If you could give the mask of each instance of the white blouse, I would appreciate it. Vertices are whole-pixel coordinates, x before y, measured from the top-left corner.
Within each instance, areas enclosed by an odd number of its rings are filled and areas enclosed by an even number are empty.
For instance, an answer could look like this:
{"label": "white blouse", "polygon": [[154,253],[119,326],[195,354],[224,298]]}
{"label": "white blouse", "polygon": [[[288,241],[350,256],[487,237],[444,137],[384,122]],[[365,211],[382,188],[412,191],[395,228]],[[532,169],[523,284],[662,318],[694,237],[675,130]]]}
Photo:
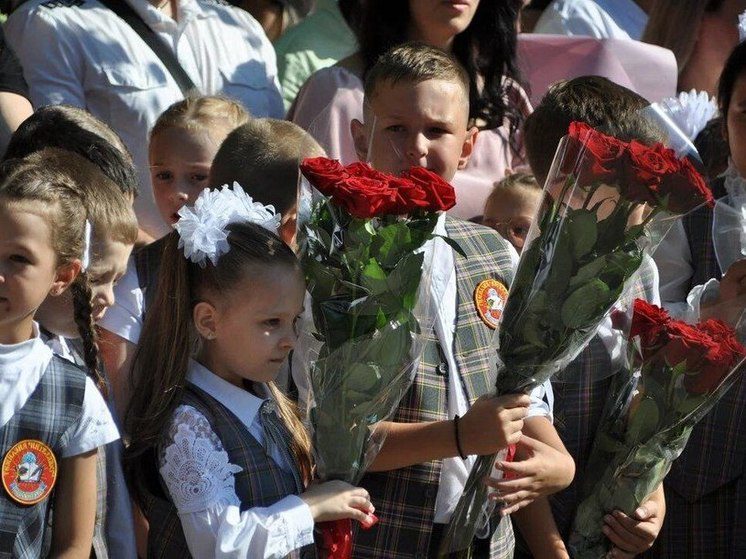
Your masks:
{"label": "white blouse", "polygon": [[[38,385],[52,358],[53,352],[39,336],[38,324],[34,323],[34,337],[22,343],[9,345],[0,344],[0,427],[6,425],[16,412],[22,408]],[[81,417],[68,443],[61,452],[61,458],[65,458],[80,455],[117,440],[119,436],[115,423],[101,394],[91,379],[87,376]]]}
{"label": "white blouse", "polygon": [[[242,471],[242,466],[230,463],[227,452],[205,416],[192,406],[182,405],[176,409],[168,430],[167,439],[159,455],[159,469],[178,513],[190,552],[194,557],[277,558],[284,557],[294,550],[313,543],[313,518],[307,505],[296,495],[290,495],[267,507],[256,507],[241,512],[239,499],[235,489],[235,474]],[[263,430],[258,411],[264,400],[225,381],[191,359],[187,379],[228,408],[260,443],[264,444]],[[291,468],[278,452],[272,452],[273,459],[283,469]]]}

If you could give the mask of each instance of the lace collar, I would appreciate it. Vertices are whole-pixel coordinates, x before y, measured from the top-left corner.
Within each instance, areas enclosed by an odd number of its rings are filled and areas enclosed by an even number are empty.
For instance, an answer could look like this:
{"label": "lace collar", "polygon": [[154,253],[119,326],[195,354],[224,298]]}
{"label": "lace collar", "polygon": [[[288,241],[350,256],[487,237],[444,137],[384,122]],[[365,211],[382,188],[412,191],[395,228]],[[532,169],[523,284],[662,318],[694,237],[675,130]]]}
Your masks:
{"label": "lace collar", "polygon": [[740,175],[732,160],[729,160],[729,163],[728,167],[722,176],[724,177],[724,186],[730,198],[734,200],[742,200],[746,199],[746,179]]}

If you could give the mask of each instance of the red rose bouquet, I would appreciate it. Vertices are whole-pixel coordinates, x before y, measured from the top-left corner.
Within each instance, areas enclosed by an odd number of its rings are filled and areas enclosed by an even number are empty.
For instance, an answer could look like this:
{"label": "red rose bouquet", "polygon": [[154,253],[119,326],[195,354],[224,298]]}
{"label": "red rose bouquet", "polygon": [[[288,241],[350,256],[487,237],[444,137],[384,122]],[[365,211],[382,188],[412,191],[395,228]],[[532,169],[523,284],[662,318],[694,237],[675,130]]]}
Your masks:
{"label": "red rose bouquet", "polygon": [[[635,141],[625,142],[595,130],[584,123],[574,122],[559,147],[544,189],[544,202],[535,217],[511,287],[496,340],[498,359],[497,394],[528,392],[567,366],[590,340],[641,265],[644,256],[672,221],[664,217],[683,213],[712,200],[711,193],[690,163],[659,143],[648,146]],[[493,472],[496,455],[477,459],[445,536],[442,551],[451,552],[467,549],[476,534],[486,527],[493,512],[494,501],[487,501],[488,490],[482,480]]]}
{"label": "red rose bouquet", "polygon": [[[737,340],[733,331],[726,323],[712,319],[693,325],[671,319],[665,311],[638,299],[635,304],[628,336],[629,375],[617,375],[617,381],[610,393],[585,475],[584,498],[577,509],[570,541],[571,554],[575,558],[586,559],[604,557],[610,545],[601,531],[604,515],[614,510],[620,510],[630,515],[663,480],[673,461],[681,454],[694,427],[736,380],[746,357],[746,350]],[[624,329],[625,325],[618,315],[615,320],[617,328]]]}
{"label": "red rose bouquet", "polygon": [[[303,239],[302,262],[312,303],[314,350],[309,360],[309,380],[312,397],[308,410],[318,474],[322,480],[337,479],[357,483],[383,442],[375,431],[375,425],[392,414],[411,384],[423,346],[422,332],[431,328],[433,318],[429,316],[429,292],[428,260],[433,252],[422,248],[431,238],[441,212],[455,205],[455,190],[438,176],[424,169],[414,168],[400,176],[391,176],[377,171],[362,163],[343,166],[338,162],[323,158],[304,160],[301,166],[302,173],[323,196],[317,196],[308,219],[299,229]],[[325,531],[327,553],[334,557],[348,557],[351,551],[348,528]]]}

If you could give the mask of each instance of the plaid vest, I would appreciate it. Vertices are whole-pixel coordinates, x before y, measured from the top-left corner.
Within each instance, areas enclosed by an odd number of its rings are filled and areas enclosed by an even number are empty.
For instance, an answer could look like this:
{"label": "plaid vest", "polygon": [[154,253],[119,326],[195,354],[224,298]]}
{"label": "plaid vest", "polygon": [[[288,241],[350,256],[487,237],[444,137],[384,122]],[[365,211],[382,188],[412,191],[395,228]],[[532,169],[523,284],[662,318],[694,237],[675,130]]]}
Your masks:
{"label": "plaid vest", "polygon": [[[424,351],[413,384],[401,401],[393,421],[407,423],[442,420],[447,419],[447,391],[449,374],[458,374],[470,403],[494,390],[496,375],[496,358],[489,348],[494,332],[483,323],[474,306],[474,290],[481,281],[494,278],[508,286],[513,277],[512,263],[507,243],[492,230],[467,222],[446,218],[446,229],[449,237],[459,244],[468,258],[466,259],[454,252],[457,292],[456,328],[452,347],[459,371],[449,371],[434,331],[427,332]],[[354,537],[353,557],[399,559],[427,558],[429,549],[442,461],[436,460],[388,472],[368,473],[359,484],[370,492],[380,522],[370,531],[358,530]],[[492,525],[491,558],[512,556],[514,541],[510,521],[499,522],[497,515]]]}
{"label": "plaid vest", "polygon": [[[741,377],[694,429],[683,454],[672,464],[671,470],[664,482],[667,505],[666,521],[648,557],[745,557],[746,551],[746,482],[743,478],[746,462],[746,383]],[[711,278],[719,279],[722,275],[715,256],[712,240],[712,208],[701,208],[685,217],[685,229],[690,246],[695,274],[692,280],[692,286],[704,283]],[[713,195],[717,198],[725,195],[724,181],[721,177],[712,183]]]}
{"label": "plaid vest", "polygon": [[138,279],[138,285],[143,292],[144,297],[145,311],[153,302],[156,292],[158,281],[158,273],[165,244],[166,235],[156,241],[137,250],[133,255]]}
{"label": "plaid vest", "polygon": [[[52,450],[59,463],[62,451],[68,444],[81,418],[87,376],[80,368],[54,354],[39,383],[26,402],[0,430],[0,450],[3,458],[11,447],[22,440],[31,439],[42,441]],[[49,535],[48,522],[49,504],[53,501],[54,493],[39,503],[29,506],[23,506],[13,501],[3,489],[0,501],[0,557],[12,557],[18,559],[37,559],[48,554]]]}
{"label": "plaid vest", "polygon": [[[205,416],[223,445],[231,463],[243,467],[242,471],[235,474],[235,489],[241,504],[241,511],[256,507],[266,507],[291,494],[299,494],[303,488],[297,487],[293,475],[279,468],[267,454],[264,448],[250,433],[240,420],[219,402],[199,388],[189,382],[185,391],[182,403],[193,407]],[[162,480],[163,494],[151,496],[146,512],[150,525],[148,541],[148,557],[152,559],[182,559],[191,557],[175,507],[168,496],[168,492]],[[309,559],[315,557],[315,546],[307,546],[290,554],[290,558]]]}
{"label": "plaid vest", "polygon": [[[598,424],[602,415],[613,377],[604,373],[613,369],[607,349],[600,337],[594,336],[586,347],[573,362],[553,380],[555,427],[566,448],[575,461],[577,473],[571,484],[565,489],[550,496],[549,499],[556,525],[562,538],[567,541],[582,491],[583,475],[592,450]],[[657,299],[657,284],[654,280],[656,273],[655,262],[646,256],[626,298],[630,301],[640,298],[650,301]]]}

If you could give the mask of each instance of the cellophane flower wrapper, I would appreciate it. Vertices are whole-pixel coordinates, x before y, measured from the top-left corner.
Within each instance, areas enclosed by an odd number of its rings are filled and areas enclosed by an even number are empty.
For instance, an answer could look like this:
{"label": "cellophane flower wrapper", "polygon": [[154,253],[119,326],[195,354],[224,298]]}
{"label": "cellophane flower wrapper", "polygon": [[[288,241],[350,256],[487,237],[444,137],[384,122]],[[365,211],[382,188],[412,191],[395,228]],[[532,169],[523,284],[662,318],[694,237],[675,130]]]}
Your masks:
{"label": "cellophane flower wrapper", "polygon": [[[710,410],[739,377],[743,370],[746,351],[739,341],[733,328],[723,321],[711,319],[695,324],[671,319],[665,311],[636,299],[631,320],[630,313],[620,314],[614,320],[628,339],[626,372],[615,375],[584,476],[583,497],[577,509],[569,542],[571,557],[578,559],[604,558],[612,546],[602,531],[604,516],[617,509],[630,516],[662,482],[673,462],[683,451],[694,427]],[[715,314],[732,315],[727,308],[711,310]]]}
{"label": "cellophane flower wrapper", "polygon": [[[536,215],[523,250],[495,338],[494,347],[498,364],[496,394],[527,393],[565,368],[582,351],[632,282],[645,257],[660,241],[677,216],[711,200],[711,193],[690,162],[658,142],[647,145],[619,140],[581,123],[572,123],[568,134],[560,143],[544,188],[543,202]],[[486,476],[499,477],[499,471],[493,467],[499,455],[479,457],[467,481],[464,493],[452,517],[441,548],[441,554],[467,550],[475,536],[486,537],[496,503],[487,499],[489,490],[482,481]],[[681,139],[681,133],[664,134],[666,126],[650,122],[651,137]],[[644,216],[639,224],[629,225],[634,215]]]}
{"label": "cellophane flower wrapper", "polygon": [[[305,339],[311,395],[308,412],[318,475],[321,480],[340,479],[354,484],[358,482],[380,448],[383,438],[375,428],[378,423],[391,417],[413,380],[424,345],[423,333],[432,328],[435,309],[429,297],[432,250],[423,249],[432,238],[439,216],[438,210],[450,208],[455,201],[452,187],[424,169],[413,169],[403,177],[393,177],[379,173],[362,163],[344,167],[333,161],[319,158],[303,164],[304,171],[312,187],[309,216],[301,225],[302,260],[312,307],[313,322]],[[413,206],[412,197],[425,196],[433,181],[441,201]],[[409,203],[401,197],[406,189]],[[413,187],[414,183],[421,184],[422,190]]]}

